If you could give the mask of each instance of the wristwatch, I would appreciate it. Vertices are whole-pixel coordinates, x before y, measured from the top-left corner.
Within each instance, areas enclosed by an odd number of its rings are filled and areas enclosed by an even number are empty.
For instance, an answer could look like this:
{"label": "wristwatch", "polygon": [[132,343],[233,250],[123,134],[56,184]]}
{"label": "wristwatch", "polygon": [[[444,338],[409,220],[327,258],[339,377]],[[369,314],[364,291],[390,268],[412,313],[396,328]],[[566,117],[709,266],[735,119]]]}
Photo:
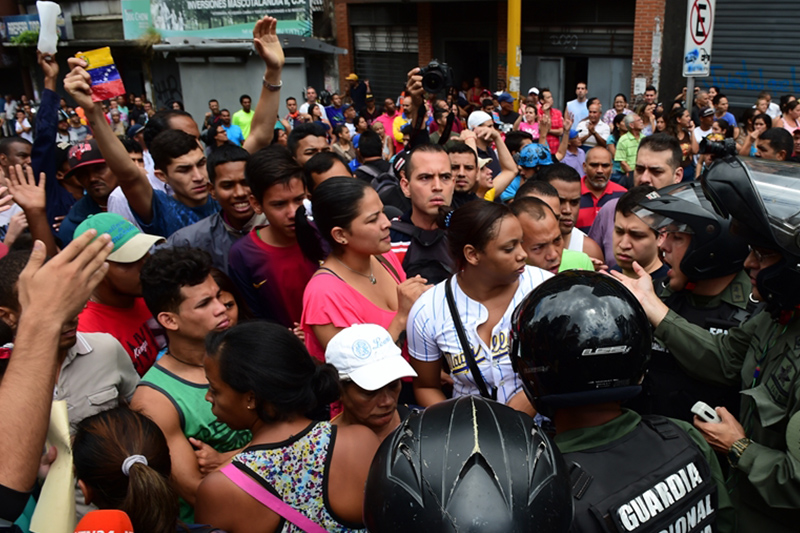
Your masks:
{"label": "wristwatch", "polygon": [[751,438],[744,437],[734,442],[728,452],[727,458],[729,463],[731,467],[736,468],[741,457],[744,452],[751,443]]}

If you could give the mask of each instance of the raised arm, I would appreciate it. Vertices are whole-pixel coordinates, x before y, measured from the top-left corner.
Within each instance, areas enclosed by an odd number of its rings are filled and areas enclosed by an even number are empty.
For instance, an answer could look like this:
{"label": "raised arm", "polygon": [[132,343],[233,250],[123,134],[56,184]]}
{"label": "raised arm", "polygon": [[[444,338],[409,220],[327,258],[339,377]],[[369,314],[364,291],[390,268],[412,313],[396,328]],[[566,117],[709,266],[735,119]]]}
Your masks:
{"label": "raised arm", "polygon": [[565,157],[569,141],[569,135],[573,122],[573,115],[567,111],[563,119],[563,125],[559,147],[557,153],[553,155],[561,162]]}
{"label": "raised arm", "polygon": [[104,115],[101,106],[97,105],[92,101],[91,90],[91,78],[84,68],[87,64],[84,60],[77,58],[69,58],[68,63],[72,69],[63,82],[66,90],[85,111],[88,122],[92,129],[95,138],[109,168],[114,174],[127,199],[132,211],[139,215],[144,222],[148,223],[152,220],[153,214],[152,206],[153,190],[146,176],[132,160],[119,139],[113,132]]}
{"label": "raised arm", "polygon": [[65,215],[76,201],[68,190],[58,185],[55,160],[59,102],[60,98],[56,91],[59,68],[54,56],[45,56],[37,51],[37,59],[44,76],[44,89],[41,96],[41,101],[35,120],[37,133],[32,147],[31,160],[34,176],[44,174],[49,182],[46,187],[47,197],[46,206],[48,222],[52,225],[55,221],[55,217]]}
{"label": "raised arm", "polygon": [[107,270],[105,260],[112,250],[109,236],[105,235],[90,243],[96,235],[95,230],[89,230],[80,236],[49,262],[45,263],[46,251],[43,243],[36,242],[27,265],[19,277],[18,290],[21,310],[14,347],[4,378],[0,386],[0,445],[5,452],[0,465],[0,485],[19,492],[29,491],[34,485],[49,423],[50,409],[58,364],[58,344],[63,324],[78,314]]}
{"label": "raised arm", "polygon": [[45,245],[48,256],[55,256],[58,251],[53,233],[50,228],[46,211],[46,178],[42,172],[37,186],[32,167],[27,165],[24,172],[21,165],[9,166],[8,187],[16,202],[23,210],[27,219],[29,230],[33,239],[42,241]]}
{"label": "raised arm", "polygon": [[502,171],[493,179],[493,187],[495,190],[495,197],[499,197],[513,180],[517,174],[517,165],[513,157],[505,144],[499,131],[493,128],[487,128],[491,137],[494,142],[499,162]]}
{"label": "raised arm", "polygon": [[243,146],[248,152],[253,153],[269,145],[274,135],[274,130],[278,115],[280,102],[280,89],[275,89],[282,84],[281,78],[283,66],[285,62],[284,54],[279,40],[276,35],[276,29],[277,19],[266,16],[256,23],[253,31],[254,47],[266,64],[266,69],[262,82],[262,88],[259,100],[254,111],[250,133]]}

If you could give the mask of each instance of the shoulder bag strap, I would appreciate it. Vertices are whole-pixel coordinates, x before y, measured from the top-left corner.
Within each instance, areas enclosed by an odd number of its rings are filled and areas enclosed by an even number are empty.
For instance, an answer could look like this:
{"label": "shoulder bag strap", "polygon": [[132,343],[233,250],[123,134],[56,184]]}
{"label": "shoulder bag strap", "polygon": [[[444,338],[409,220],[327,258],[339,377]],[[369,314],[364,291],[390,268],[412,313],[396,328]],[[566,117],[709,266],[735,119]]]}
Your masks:
{"label": "shoulder bag strap", "polygon": [[451,284],[455,280],[455,274],[445,281],[446,298],[448,305],[454,324],[468,367],[481,394],[485,398],[495,400],[497,399],[497,388],[493,386],[490,394],[476,361],[467,337],[457,309]]}
{"label": "shoulder bag strap", "polygon": [[258,501],[296,526],[307,533],[326,533],[325,529],[311,520],[300,512],[273,494],[250,476],[243,472],[232,463],[231,463],[219,470],[240,488]]}
{"label": "shoulder bag strap", "polygon": [[379,263],[385,267],[393,276],[399,285],[401,283],[401,279],[397,271],[394,267],[386,258],[381,255],[376,255],[375,257]]}

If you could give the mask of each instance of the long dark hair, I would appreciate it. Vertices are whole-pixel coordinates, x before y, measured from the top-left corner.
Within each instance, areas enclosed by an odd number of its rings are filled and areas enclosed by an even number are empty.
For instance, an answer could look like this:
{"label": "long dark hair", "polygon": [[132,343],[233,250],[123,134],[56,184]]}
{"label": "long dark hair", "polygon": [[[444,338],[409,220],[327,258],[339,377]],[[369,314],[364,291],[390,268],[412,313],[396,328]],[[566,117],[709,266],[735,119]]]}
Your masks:
{"label": "long dark hair", "polygon": [[[326,180],[315,188],[313,194],[313,220],[322,238],[335,250],[342,246],[333,239],[331,232],[335,227],[349,228],[353,220],[358,216],[360,203],[370,185],[358,179],[342,177],[335,177]],[[312,260],[323,261],[325,254],[316,232],[307,216],[305,207],[301,206],[296,213],[295,222],[298,243],[305,256]]]}
{"label": "long dark hair", "polygon": [[686,134],[681,129],[678,124],[678,122],[687,110],[683,107],[679,107],[674,109],[670,112],[666,127],[665,132],[680,140]]}
{"label": "long dark hair", "polygon": [[482,201],[474,201],[466,204],[453,211],[447,207],[440,208],[439,217],[437,223],[439,228],[446,228],[448,248],[451,256],[460,271],[465,265],[464,247],[471,244],[475,249],[483,251],[488,243],[497,235],[499,224],[504,217],[513,216],[511,209],[506,204]]}
{"label": "long dark hair", "polygon": [[221,290],[230,293],[233,297],[238,309],[238,322],[242,322],[246,320],[253,320],[255,316],[236,285],[226,273],[212,266],[210,274]]}
{"label": "long dark hair", "polygon": [[[118,509],[128,513],[135,530],[156,533],[175,533],[179,513],[178,496],[169,482],[171,463],[169,448],[161,429],[149,418],[126,407],[118,407],[86,418],[79,423],[73,445],[73,460],[77,478],[81,480],[93,491],[94,501],[100,509]],[[126,476],[122,470],[122,463],[132,455],[143,455],[148,463],[137,462],[131,465]]]}
{"label": "long dark hair", "polygon": [[332,365],[327,364],[317,365],[299,339],[285,327],[265,321],[255,321],[237,325],[222,332],[210,334],[206,340],[206,353],[218,362],[221,379],[229,386],[240,393],[252,392],[256,400],[256,413],[262,421],[286,420],[293,415],[304,415],[316,407],[335,401],[339,397],[338,373]]}

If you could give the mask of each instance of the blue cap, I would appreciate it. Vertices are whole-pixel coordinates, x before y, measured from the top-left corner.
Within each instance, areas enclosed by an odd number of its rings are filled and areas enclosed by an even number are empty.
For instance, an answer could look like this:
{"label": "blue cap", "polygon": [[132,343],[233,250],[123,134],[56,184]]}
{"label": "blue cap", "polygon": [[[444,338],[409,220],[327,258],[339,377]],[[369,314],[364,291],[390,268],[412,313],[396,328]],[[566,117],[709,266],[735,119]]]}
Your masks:
{"label": "blue cap", "polygon": [[513,103],[514,99],[510,94],[506,92],[501,92],[497,97],[498,102],[502,102]]}

